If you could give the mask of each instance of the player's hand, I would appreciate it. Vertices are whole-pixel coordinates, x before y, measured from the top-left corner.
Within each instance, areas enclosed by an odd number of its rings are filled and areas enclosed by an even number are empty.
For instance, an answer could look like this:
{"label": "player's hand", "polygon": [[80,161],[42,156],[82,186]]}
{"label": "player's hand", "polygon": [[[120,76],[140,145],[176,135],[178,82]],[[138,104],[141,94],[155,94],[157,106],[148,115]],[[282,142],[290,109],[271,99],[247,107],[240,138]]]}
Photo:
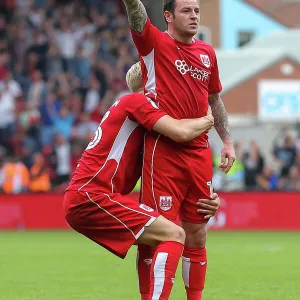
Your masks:
{"label": "player's hand", "polygon": [[223,169],[225,173],[228,173],[232,166],[236,158],[233,142],[232,140],[228,140],[224,142],[224,144],[223,148],[221,152],[221,163],[219,166],[219,168]]}
{"label": "player's hand", "polygon": [[198,213],[205,214],[204,218],[207,219],[208,219],[214,216],[218,210],[220,206],[220,201],[219,197],[217,193],[213,193],[210,199],[199,199],[198,203],[197,203],[199,207],[202,207],[196,211],[198,211]]}

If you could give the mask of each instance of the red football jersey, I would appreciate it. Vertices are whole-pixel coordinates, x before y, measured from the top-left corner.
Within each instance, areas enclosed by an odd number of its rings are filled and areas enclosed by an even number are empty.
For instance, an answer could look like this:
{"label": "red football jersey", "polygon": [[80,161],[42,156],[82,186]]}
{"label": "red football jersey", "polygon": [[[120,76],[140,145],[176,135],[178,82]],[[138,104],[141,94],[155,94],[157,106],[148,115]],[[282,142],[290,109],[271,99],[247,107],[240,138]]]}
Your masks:
{"label": "red football jersey", "polygon": [[140,176],[141,172],[141,156],[144,134],[144,127],[148,130],[152,130],[155,122],[167,113],[158,109],[156,105],[152,101],[141,94],[131,94],[123,97],[114,103],[104,116],[95,134],[91,140],[78,163],[77,167],[68,186],[67,190],[79,191],[95,193],[102,192],[127,194],[131,192]]}
{"label": "red football jersey", "polygon": [[[159,31],[148,19],[142,34],[139,34],[131,30],[134,42],[139,52],[141,61],[145,94],[156,101],[163,110],[173,117],[178,119],[187,118],[196,118],[205,116],[208,108],[208,95],[221,92],[222,88],[220,80],[216,56],[212,46],[194,38],[192,44],[187,44],[176,41],[166,32]],[[191,143],[203,144],[207,144],[207,134],[203,134],[196,139]]]}

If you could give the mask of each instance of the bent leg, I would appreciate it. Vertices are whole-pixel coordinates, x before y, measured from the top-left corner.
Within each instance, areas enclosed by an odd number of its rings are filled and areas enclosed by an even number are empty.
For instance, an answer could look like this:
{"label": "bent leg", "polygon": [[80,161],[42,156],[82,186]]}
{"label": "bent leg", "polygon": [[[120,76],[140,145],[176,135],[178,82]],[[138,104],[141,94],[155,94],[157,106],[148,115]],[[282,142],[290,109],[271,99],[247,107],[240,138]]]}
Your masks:
{"label": "bent leg", "polygon": [[[139,275],[140,290],[142,299],[159,299],[163,300],[169,298],[172,289],[179,260],[182,254],[185,237],[184,229],[169,221],[160,215],[149,227],[147,227],[137,242],[152,246],[157,246],[153,252],[154,248],[146,247],[139,245],[138,269]],[[150,283],[145,285],[144,284],[146,279]],[[148,275],[150,268],[150,276]]]}
{"label": "bent leg", "polygon": [[154,254],[156,249],[153,247],[148,246],[141,244],[138,245],[137,259],[136,264],[137,262],[137,270],[138,276],[139,290],[141,295],[141,299],[143,300],[147,300],[149,299],[150,289],[150,278],[151,266],[153,259]]}
{"label": "bent leg", "polygon": [[155,247],[162,242],[171,241],[180,243],[184,244],[185,240],[185,233],[183,229],[174,223],[168,220],[164,216],[160,216],[149,226],[145,227],[145,229],[141,236],[138,238],[137,243]]}

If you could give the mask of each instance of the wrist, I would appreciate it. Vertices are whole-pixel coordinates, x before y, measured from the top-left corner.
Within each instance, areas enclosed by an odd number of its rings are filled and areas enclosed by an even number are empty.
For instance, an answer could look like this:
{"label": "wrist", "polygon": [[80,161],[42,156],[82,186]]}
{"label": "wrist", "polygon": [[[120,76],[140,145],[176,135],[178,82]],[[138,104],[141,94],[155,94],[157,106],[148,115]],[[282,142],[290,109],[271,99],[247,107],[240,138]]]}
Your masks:
{"label": "wrist", "polygon": [[233,145],[234,143],[234,141],[230,138],[226,139],[223,141],[224,144],[229,145]]}

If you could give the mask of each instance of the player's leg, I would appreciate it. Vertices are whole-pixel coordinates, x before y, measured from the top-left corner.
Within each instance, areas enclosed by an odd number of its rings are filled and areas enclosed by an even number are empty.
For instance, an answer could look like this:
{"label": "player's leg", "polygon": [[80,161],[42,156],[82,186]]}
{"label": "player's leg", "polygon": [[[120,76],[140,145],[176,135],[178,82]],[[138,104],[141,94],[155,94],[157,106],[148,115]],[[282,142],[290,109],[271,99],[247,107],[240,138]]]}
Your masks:
{"label": "player's leg", "polygon": [[129,249],[133,244],[142,243],[156,247],[151,268],[149,299],[168,299],[172,288],[175,275],[179,260],[183,251],[185,236],[183,229],[161,216],[152,209],[129,198],[118,194],[98,194],[71,192],[66,192],[64,199],[64,207],[67,221],[72,228],[122,258],[125,257]]}
{"label": "player's leg", "polygon": [[156,247],[151,266],[150,279],[150,292],[148,296],[149,299],[168,299],[172,288],[178,263],[182,253],[184,245],[185,235],[183,229],[163,217],[159,216],[157,212],[143,204],[140,204],[127,197],[117,194],[102,194],[98,195],[86,193],[67,192],[65,196],[64,206],[67,214],[66,218],[71,227],[80,233],[122,258],[124,258],[128,250],[133,244],[140,243]]}
{"label": "player's leg", "polygon": [[[185,238],[185,234],[183,229],[177,225],[161,216],[159,216],[151,225],[146,228],[144,232],[138,240],[138,244],[143,244],[151,246],[156,246],[156,248],[149,248],[154,249],[153,258],[144,263],[150,265],[150,276],[146,273],[147,278],[150,283],[150,290],[140,294],[143,300],[159,299],[163,300],[169,298],[172,289],[179,260],[182,254]],[[142,292],[144,287],[139,287]]]}
{"label": "player's leg", "polygon": [[67,191],[64,197],[64,206],[67,222],[73,229],[120,257],[124,258],[132,245],[136,243],[147,227],[151,225],[157,218],[159,214],[149,207],[142,205],[128,197],[123,196],[119,194],[110,194],[102,193],[96,194],[80,192],[75,192]]}
{"label": "player's leg", "polygon": [[141,297],[142,300],[147,300],[149,299],[150,289],[150,277],[151,269],[153,258],[156,248],[142,244],[138,244],[137,256],[136,265],[138,278],[139,290]]}
{"label": "player's leg", "polygon": [[211,180],[212,178],[212,161],[211,152],[209,148],[198,151],[193,151],[191,158],[194,163],[192,171],[193,179],[193,183],[181,208],[181,215],[182,225],[186,233],[186,240],[183,254],[182,273],[186,288],[187,298],[189,300],[197,300],[202,299],[202,294],[204,287],[207,267],[206,242],[206,224],[207,220],[197,212],[197,201],[200,199],[210,199],[212,192]]}
{"label": "player's leg", "polygon": [[[186,182],[187,177],[185,173],[186,168],[185,164],[186,160],[181,151],[177,148],[175,144],[173,149],[166,141],[156,136],[151,136],[151,134],[147,134],[145,139],[143,168],[141,192],[141,202],[146,204],[156,210],[162,215],[171,220],[175,220],[182,200],[187,192],[188,186]],[[137,268],[139,280],[139,286],[142,300],[147,299],[150,291],[150,287],[149,283],[151,264],[154,252],[153,248],[142,245],[138,247]]]}
{"label": "player's leg", "polygon": [[137,244],[142,244],[147,245],[153,247],[157,247],[162,242],[171,241],[180,243],[184,244],[185,240],[185,233],[183,229],[179,226],[162,216],[158,216],[155,221],[145,228],[142,234],[137,240]]}
{"label": "player's leg", "polygon": [[204,288],[206,275],[207,265],[206,240],[207,223],[198,224],[182,221],[182,225],[186,233],[186,240],[184,249],[182,257],[182,274],[184,282],[186,288],[187,300],[198,300],[202,299],[202,293]]}

